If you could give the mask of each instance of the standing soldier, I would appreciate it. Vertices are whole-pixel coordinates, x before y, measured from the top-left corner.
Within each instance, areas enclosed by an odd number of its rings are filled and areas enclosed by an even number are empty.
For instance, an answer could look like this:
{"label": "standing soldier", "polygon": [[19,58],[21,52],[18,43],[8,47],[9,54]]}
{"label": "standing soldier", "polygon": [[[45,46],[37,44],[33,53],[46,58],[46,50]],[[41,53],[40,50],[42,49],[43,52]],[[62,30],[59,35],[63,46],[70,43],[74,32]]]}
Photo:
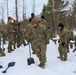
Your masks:
{"label": "standing soldier", "polygon": [[19,22],[16,21],[16,20],[12,20],[14,21],[12,24],[14,31],[15,31],[13,35],[14,35],[13,40],[13,46],[15,50],[16,48],[16,47],[18,36],[18,32],[17,34]]}
{"label": "standing soldier", "polygon": [[4,45],[7,39],[7,25],[5,24],[6,25],[2,25],[1,28],[2,32],[3,44],[3,50],[5,50]]}
{"label": "standing soldier", "polygon": [[14,33],[16,32],[13,28],[14,19],[12,17],[8,17],[8,27],[7,27],[8,39],[9,43],[8,44],[8,52],[11,53],[11,51],[15,51],[12,49],[12,45],[14,44]]}
{"label": "standing soldier", "polygon": [[50,26],[49,26],[47,21],[45,17],[44,16],[43,14],[41,17],[41,19],[40,23],[43,25],[45,25],[48,31],[47,33],[49,37],[50,35],[50,37],[56,44],[56,41],[52,39],[56,37],[54,32]]}
{"label": "standing soldier", "polygon": [[[70,42],[70,40],[74,40],[74,35],[72,30],[70,30],[72,29],[68,27],[68,44],[69,42],[68,46],[70,43],[70,48],[73,48],[73,43]],[[67,51],[68,53],[69,51],[69,46]]]}
{"label": "standing soldier", "polygon": [[30,21],[31,23],[32,19],[36,18],[35,17],[34,13],[31,13]]}
{"label": "standing soldier", "polygon": [[46,26],[47,28],[48,26],[46,19],[45,18],[43,14],[41,17],[41,21],[40,22],[41,24]]}
{"label": "standing soldier", "polygon": [[67,46],[66,48],[67,44],[67,41],[68,37],[67,39],[68,35],[67,30],[61,22],[58,26],[60,30],[60,35],[59,33],[60,40],[58,49],[59,51],[59,55],[61,55],[57,58],[59,58],[63,61],[66,61],[67,59]]}
{"label": "standing soldier", "polygon": [[[49,38],[47,34],[47,30],[45,26],[38,23],[39,22],[35,19],[32,20],[30,25],[27,25],[27,27],[26,32],[27,32],[25,36],[26,36],[26,40],[30,42],[32,44],[33,44],[34,48],[38,58],[39,58],[40,63],[39,66],[43,68],[45,67],[46,59],[46,54],[47,44],[49,44]],[[30,27],[30,28],[29,29],[29,27]],[[27,31],[27,29],[28,29],[28,30]],[[31,45],[31,46],[32,46],[33,45]]]}
{"label": "standing soldier", "polygon": [[1,38],[3,38],[2,29],[0,26],[0,56],[5,56],[5,54],[2,48],[1,47]]}
{"label": "standing soldier", "polygon": [[25,46],[26,46],[25,39],[25,35],[24,37],[25,32],[24,28],[19,24],[21,23],[18,24],[17,35],[17,45],[18,49],[22,44]]}

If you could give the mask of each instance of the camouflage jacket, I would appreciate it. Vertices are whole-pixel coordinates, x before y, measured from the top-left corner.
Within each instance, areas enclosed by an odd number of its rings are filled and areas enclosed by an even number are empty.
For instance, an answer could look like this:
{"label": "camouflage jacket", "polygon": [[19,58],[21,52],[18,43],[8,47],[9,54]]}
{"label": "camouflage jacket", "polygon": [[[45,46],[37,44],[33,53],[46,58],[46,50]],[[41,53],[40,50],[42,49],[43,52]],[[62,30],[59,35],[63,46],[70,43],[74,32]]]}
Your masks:
{"label": "camouflage jacket", "polygon": [[64,27],[60,32],[59,37],[60,35],[60,43],[65,42],[63,43],[67,44],[68,36],[68,29]]}
{"label": "camouflage jacket", "polygon": [[45,26],[40,24],[35,28],[31,25],[33,24],[28,24],[26,28],[26,36],[25,34],[26,39],[32,43],[33,42],[35,44],[43,44],[41,43],[46,44],[47,42],[48,40],[49,42],[50,37],[48,36],[46,27]]}

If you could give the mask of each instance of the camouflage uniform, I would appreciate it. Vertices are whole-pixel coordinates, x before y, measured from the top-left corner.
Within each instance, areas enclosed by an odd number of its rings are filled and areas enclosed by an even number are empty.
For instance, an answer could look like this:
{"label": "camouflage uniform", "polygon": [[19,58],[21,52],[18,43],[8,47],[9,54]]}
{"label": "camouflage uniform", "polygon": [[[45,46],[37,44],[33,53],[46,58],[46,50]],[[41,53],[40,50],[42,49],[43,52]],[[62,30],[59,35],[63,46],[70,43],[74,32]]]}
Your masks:
{"label": "camouflage uniform", "polygon": [[75,43],[74,44],[76,49],[76,35],[74,35],[74,37]]}
{"label": "camouflage uniform", "polygon": [[41,24],[46,26],[46,29],[48,27],[48,23],[47,23],[46,19],[42,19],[40,22]]}
{"label": "camouflage uniform", "polygon": [[[1,48],[1,40],[2,36],[1,29],[1,25],[0,28],[0,54],[2,54],[3,52]],[[1,68],[4,66],[0,65],[0,69]],[[2,55],[0,55],[0,56],[1,56]]]}
{"label": "camouflage uniform", "polygon": [[21,40],[22,38],[21,43],[25,46],[26,46],[25,37],[25,32],[26,34],[25,30],[26,31],[22,26],[21,29],[22,35]]}
{"label": "camouflage uniform", "polygon": [[[29,33],[29,32],[32,28],[32,24],[30,22],[26,27],[26,34],[24,35],[27,35],[27,31]],[[36,54],[36,50],[35,49],[33,41],[31,44],[32,50],[33,51],[32,54]],[[25,39],[27,39],[26,36]],[[29,41],[29,40],[30,39],[26,40]],[[29,35],[29,36],[30,36],[31,35]]]}
{"label": "camouflage uniform", "polygon": [[2,25],[2,30],[3,40],[3,44],[5,44],[5,42],[7,39],[7,25]]}
{"label": "camouflage uniform", "polygon": [[0,56],[5,56],[5,54],[1,47],[1,38],[3,37],[2,33],[2,29],[0,27]]}
{"label": "camouflage uniform", "polygon": [[[52,29],[48,24],[48,23],[43,15],[41,17],[41,21],[40,22],[41,24],[46,26],[48,32],[47,33],[49,37],[50,35],[50,39],[52,39],[56,37],[55,34]],[[56,43],[56,41],[54,39],[53,41]]]}
{"label": "camouflage uniform", "polygon": [[[36,52],[38,59],[39,57],[40,63],[40,65],[38,66],[44,67],[46,60],[46,53],[47,43],[49,43],[49,38],[47,34],[47,30],[45,26],[40,24],[38,24],[37,20],[33,19],[32,22],[32,26],[31,24],[27,25],[27,30],[28,28],[27,32],[28,31],[25,36],[26,36],[26,38],[31,44],[31,46],[33,46],[35,50],[35,54]],[[39,25],[37,27],[33,27],[33,23],[34,25],[36,23]],[[30,28],[29,29],[29,27],[30,27]],[[32,49],[33,49],[33,48],[32,47]]]}
{"label": "camouflage uniform", "polygon": [[[70,40],[74,40],[74,35],[72,30],[68,30],[70,31],[70,36],[69,34]],[[70,48],[73,48],[73,43],[70,42]]]}
{"label": "camouflage uniform", "polygon": [[13,45],[14,49],[16,49],[17,39],[17,34],[18,36],[17,32],[18,28],[18,23],[15,19],[13,23],[12,24],[14,32],[15,31],[13,35],[14,35],[13,38]]}
{"label": "camouflage uniform", "polygon": [[10,54],[12,50],[13,52],[12,46],[14,43],[14,34],[15,30],[13,28],[13,24],[12,23],[8,23],[7,31],[8,35],[8,42],[9,40],[8,47],[8,51]]}
{"label": "camouflage uniform", "polygon": [[67,41],[68,37],[67,39],[68,33],[67,35],[67,30],[64,26],[64,25],[60,23],[59,26],[60,28],[61,26],[60,35],[59,33],[60,39],[60,41],[58,49],[59,50],[60,58],[60,59],[64,61],[67,60],[67,46],[66,48],[67,44]]}

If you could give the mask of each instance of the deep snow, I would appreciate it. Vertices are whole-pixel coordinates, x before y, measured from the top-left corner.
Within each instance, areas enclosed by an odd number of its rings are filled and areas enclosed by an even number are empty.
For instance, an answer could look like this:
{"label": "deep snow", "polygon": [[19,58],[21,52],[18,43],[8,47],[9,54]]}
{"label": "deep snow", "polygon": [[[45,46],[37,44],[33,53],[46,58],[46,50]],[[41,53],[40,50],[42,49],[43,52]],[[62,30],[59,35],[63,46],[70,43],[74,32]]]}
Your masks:
{"label": "deep snow", "polygon": [[[0,65],[4,66],[2,67],[4,68],[0,69],[0,75],[76,75],[76,73],[72,73],[75,71],[76,71],[76,55],[75,57],[76,52],[73,53],[72,50],[73,52],[74,46],[71,50],[70,48],[70,53],[68,53],[68,60],[66,61],[62,61],[56,57],[59,56],[58,49],[58,43],[56,44],[51,40],[50,39],[50,44],[47,45],[47,52],[46,54],[47,60],[46,64],[45,69],[40,68],[38,65],[40,63],[36,55],[32,54],[32,58],[34,58],[35,62],[35,64],[29,65],[27,63],[27,58],[29,58],[29,47],[28,45],[24,47],[23,45],[19,48],[18,48],[14,51],[12,53],[8,53],[7,50],[7,44],[5,44],[6,51],[5,49],[6,56],[2,57],[0,57]],[[14,62],[12,61],[16,62],[15,66],[11,67],[7,70],[7,73],[2,73],[2,70],[3,72],[6,68],[9,62]]]}

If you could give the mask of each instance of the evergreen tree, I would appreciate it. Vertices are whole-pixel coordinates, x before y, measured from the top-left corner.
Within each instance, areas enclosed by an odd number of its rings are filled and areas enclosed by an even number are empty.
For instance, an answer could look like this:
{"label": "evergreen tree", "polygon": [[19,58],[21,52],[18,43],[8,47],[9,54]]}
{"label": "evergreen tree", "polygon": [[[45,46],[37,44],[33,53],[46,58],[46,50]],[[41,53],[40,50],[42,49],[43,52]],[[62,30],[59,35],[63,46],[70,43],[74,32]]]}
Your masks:
{"label": "evergreen tree", "polygon": [[72,15],[73,19],[71,20],[73,20],[73,24],[72,24],[74,29],[75,26],[76,28],[76,0],[74,0],[73,3],[72,7],[73,5],[73,10]]}
{"label": "evergreen tree", "polygon": [[[55,15],[55,20],[56,24],[55,22],[56,26],[55,24],[56,27],[54,28],[57,28],[57,25],[61,22],[65,24],[67,23],[66,19],[67,11],[65,9],[68,5],[68,1],[64,2],[63,0],[55,0],[55,5],[54,3],[55,7],[54,5],[55,9],[54,7]],[[48,4],[46,6],[44,5],[43,9],[42,14],[44,14],[44,16],[45,16],[47,20],[49,25],[52,26],[52,0],[48,0]]]}

